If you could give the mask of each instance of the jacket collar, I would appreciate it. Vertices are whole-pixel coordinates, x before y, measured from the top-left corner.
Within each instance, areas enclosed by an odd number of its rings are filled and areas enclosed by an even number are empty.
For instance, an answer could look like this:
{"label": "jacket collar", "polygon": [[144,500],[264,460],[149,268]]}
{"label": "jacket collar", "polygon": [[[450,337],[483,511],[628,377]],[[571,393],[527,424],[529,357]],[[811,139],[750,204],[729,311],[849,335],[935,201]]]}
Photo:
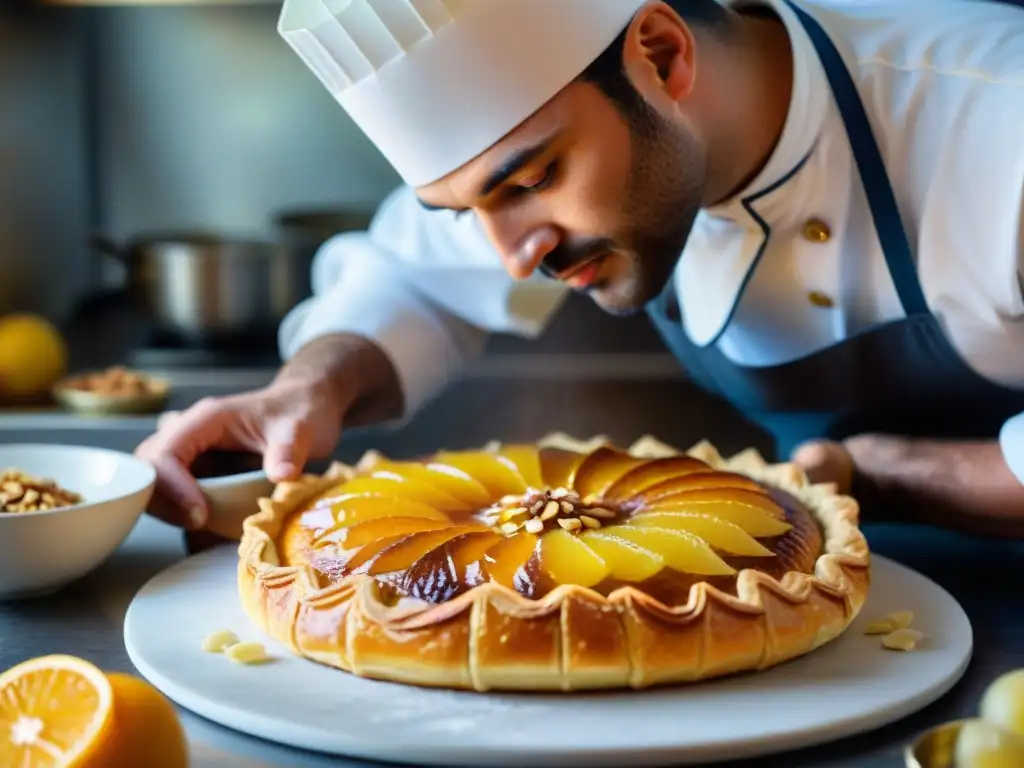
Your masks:
{"label": "jacket collar", "polygon": [[827,77],[814,47],[801,22],[784,0],[733,0],[729,4],[732,8],[766,7],[775,12],[785,25],[791,44],[794,71],[790,105],[780,138],[764,167],[744,188],[728,199],[701,212],[676,271],[676,292],[680,299],[683,323],[689,336],[699,345],[712,344],[725,329],[763,252],[770,233],[800,221],[802,211],[813,205],[816,185],[807,183],[800,171],[811,154],[824,127],[830,104],[830,90]]}
{"label": "jacket collar", "polygon": [[822,130],[830,99],[828,80],[814,46],[798,17],[784,0],[733,0],[726,4],[736,10],[751,8],[768,8],[779,16],[785,27],[790,40],[793,62],[793,77],[791,97],[787,115],[780,138],[767,162],[755,178],[733,196],[707,209],[707,215],[743,221],[748,218],[744,206],[745,201],[762,198],[779,187],[810,153]]}

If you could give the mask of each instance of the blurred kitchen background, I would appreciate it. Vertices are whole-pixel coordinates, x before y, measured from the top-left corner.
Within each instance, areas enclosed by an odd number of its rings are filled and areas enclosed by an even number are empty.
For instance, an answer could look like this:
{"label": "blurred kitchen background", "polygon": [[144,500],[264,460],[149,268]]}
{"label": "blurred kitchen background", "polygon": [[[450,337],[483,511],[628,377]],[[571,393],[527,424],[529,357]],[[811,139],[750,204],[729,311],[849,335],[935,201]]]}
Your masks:
{"label": "blurred kitchen background", "polygon": [[[28,311],[59,326],[68,345],[69,371],[121,364],[168,374],[175,386],[170,408],[185,407],[200,396],[253,388],[268,382],[278,361],[274,335],[256,322],[276,302],[294,303],[307,290],[308,262],[319,240],[338,227],[363,226],[377,204],[399,183],[395,173],[276,33],[279,2],[110,3],[5,2],[0,11],[0,316]],[[711,436],[739,447],[761,438],[711,426],[728,413],[720,404],[693,391],[643,316],[624,319],[606,316],[585,299],[573,297],[540,342],[497,336],[468,375],[401,434],[426,448],[439,428],[453,435],[447,442],[472,443],[485,438],[531,438],[552,428],[588,435],[600,431],[626,441],[650,430],[676,442]],[[168,265],[167,254],[143,250],[128,269],[108,253],[142,237],[191,232],[242,241],[269,241],[277,257],[237,260],[229,300],[180,289],[197,275]],[[155,424],[155,419],[82,421],[49,405],[6,404],[0,412],[0,437],[46,429],[60,431],[134,426],[125,446]],[[144,270],[149,296],[141,304],[124,290]],[[0,327],[0,379],[6,356]],[[329,213],[327,228],[308,215]],[[177,333],[191,323],[203,333]]]}

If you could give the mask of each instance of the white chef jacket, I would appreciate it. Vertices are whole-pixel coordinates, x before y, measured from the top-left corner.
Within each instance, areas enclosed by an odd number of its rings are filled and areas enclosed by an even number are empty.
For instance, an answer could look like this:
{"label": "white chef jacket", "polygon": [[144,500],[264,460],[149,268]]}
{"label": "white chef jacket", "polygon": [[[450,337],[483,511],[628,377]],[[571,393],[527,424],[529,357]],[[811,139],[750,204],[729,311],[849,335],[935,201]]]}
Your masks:
{"label": "white chef jacket", "polygon": [[[843,55],[871,121],[913,247],[924,297],[952,344],[974,371],[998,384],[1024,390],[1024,11],[1018,6],[969,0],[825,1],[799,4],[819,21]],[[747,366],[779,365],[828,347],[869,327],[904,316],[873,225],[842,121],[817,55],[802,25],[782,0],[743,0],[773,7],[786,24],[794,50],[794,80],[790,109],[780,140],[762,172],[733,198],[700,213],[674,275],[684,328],[696,344],[716,344],[729,359]],[[281,353],[286,359],[315,337],[334,332],[358,333],[378,341],[396,366],[410,415],[457,374],[463,361],[480,350],[490,331],[539,336],[564,299],[566,287],[539,276],[517,283],[507,274],[475,218],[425,210],[405,186],[385,200],[368,232],[337,235],[320,248],[313,267],[314,296],[292,310],[280,329]],[[1024,483],[1024,413],[1007,422],[999,438],[1009,466]]]}

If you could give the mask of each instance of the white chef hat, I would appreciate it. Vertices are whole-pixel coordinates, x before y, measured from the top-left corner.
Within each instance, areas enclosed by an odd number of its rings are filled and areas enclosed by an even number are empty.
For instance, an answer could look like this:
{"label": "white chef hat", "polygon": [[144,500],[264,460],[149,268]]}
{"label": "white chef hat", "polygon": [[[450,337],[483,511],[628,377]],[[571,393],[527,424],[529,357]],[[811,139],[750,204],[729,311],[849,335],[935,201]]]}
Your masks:
{"label": "white chef hat", "polygon": [[437,180],[484,152],[542,106],[581,73],[616,38],[645,0],[285,0],[278,31],[409,184],[417,187]]}

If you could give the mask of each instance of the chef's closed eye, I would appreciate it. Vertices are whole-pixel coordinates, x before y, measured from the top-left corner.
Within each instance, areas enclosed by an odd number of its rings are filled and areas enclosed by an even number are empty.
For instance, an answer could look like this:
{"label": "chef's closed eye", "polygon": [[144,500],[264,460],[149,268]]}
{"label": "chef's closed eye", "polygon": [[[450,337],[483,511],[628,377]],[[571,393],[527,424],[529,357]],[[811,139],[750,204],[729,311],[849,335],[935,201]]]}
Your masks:
{"label": "chef's closed eye", "polygon": [[550,162],[538,168],[532,170],[527,174],[518,180],[514,188],[522,191],[534,193],[546,190],[551,187],[556,179],[557,169],[557,161],[550,161]]}

